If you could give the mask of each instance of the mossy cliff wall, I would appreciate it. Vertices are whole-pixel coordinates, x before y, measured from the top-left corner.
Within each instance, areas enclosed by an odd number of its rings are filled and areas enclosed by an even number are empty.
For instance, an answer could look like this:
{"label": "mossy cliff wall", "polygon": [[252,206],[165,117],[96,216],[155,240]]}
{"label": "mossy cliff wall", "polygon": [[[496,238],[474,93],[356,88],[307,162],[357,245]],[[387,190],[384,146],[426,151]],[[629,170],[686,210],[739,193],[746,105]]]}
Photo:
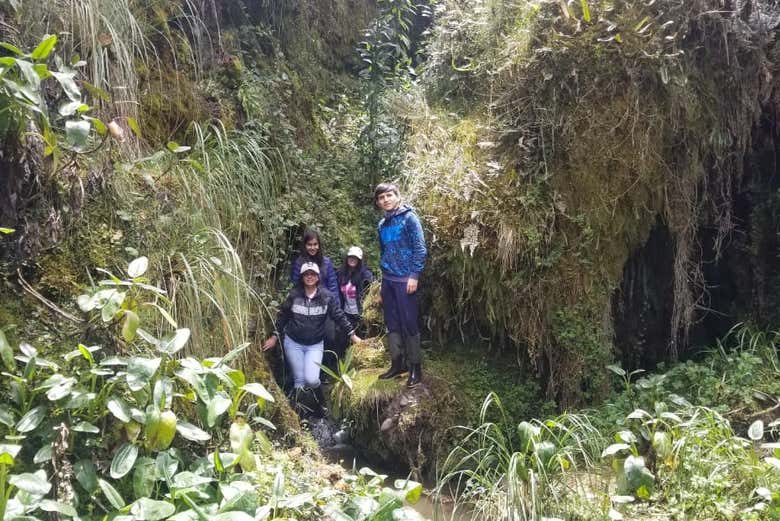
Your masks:
{"label": "mossy cliff wall", "polygon": [[[13,234],[0,236],[1,322],[13,342],[37,340],[29,334],[37,330],[57,339],[51,344],[71,348],[75,341],[104,342],[89,325],[62,327],[62,316],[22,289],[20,274],[43,299],[69,313],[79,315],[74,297],[90,283],[89,273],[99,266],[119,273],[135,255],[148,255],[153,282],[169,291],[176,320],[194,332],[189,347],[200,349],[199,355],[211,356],[248,340],[256,350],[266,331],[261,327],[278,297],[277,277],[286,279],[284,267],[296,232],[305,224],[322,223],[329,238],[338,235],[334,225],[340,222],[344,236],[359,235],[355,224],[362,222],[349,193],[331,193],[357,160],[343,142],[351,142],[351,101],[343,93],[355,91],[353,51],[374,9],[374,2],[346,0],[318,3],[287,1],[201,2],[150,2],[139,0],[126,3],[96,2],[88,6],[99,26],[87,28],[77,11],[59,12],[56,5],[26,3],[4,14],[1,39],[30,50],[46,32],[63,31],[54,52],[68,60],[72,52],[89,61],[96,55],[104,56],[110,81],[117,67],[131,65],[134,109],[141,135],[133,131],[129,115],[115,103],[115,84],[107,83],[108,100],[85,88],[84,99],[105,122],[114,120],[125,130],[125,142],[108,140],[93,153],[77,156],[54,174],[29,133],[3,141],[0,181],[14,192],[0,195],[0,225],[17,229]],[[71,35],[90,29],[102,37],[93,49],[71,42]],[[271,377],[264,357],[251,356],[253,368],[265,384]],[[193,148],[176,157],[166,145],[170,140]],[[59,105],[55,88],[45,93],[53,111]],[[77,71],[77,79],[97,83],[85,67]],[[128,57],[119,52],[121,44],[131,50]]]}
{"label": "mossy cliff wall", "polygon": [[[723,322],[772,315],[765,303],[778,299],[759,280],[777,280],[777,269],[766,261],[776,255],[776,174],[772,157],[777,150],[778,78],[777,8],[770,2],[745,2],[735,6],[717,1],[701,0],[690,2],[589,2],[577,3],[445,2],[435,26],[425,93],[409,96],[399,102],[412,129],[406,167],[408,188],[431,233],[430,316],[433,329],[443,335],[482,334],[511,345],[546,378],[549,393],[564,406],[602,397],[607,387],[602,368],[618,355],[629,365],[682,356],[695,340],[714,333],[703,325],[713,313],[727,313]],[[652,325],[625,326],[642,313]],[[736,286],[732,296],[721,290],[727,283]]]}

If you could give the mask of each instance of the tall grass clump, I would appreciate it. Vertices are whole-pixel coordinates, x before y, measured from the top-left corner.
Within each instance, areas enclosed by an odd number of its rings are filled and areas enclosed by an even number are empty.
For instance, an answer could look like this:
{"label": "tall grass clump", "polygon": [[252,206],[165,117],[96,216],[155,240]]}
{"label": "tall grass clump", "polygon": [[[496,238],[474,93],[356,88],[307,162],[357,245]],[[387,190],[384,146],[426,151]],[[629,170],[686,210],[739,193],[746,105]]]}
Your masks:
{"label": "tall grass clump", "polygon": [[[194,340],[188,347],[188,354],[204,358],[228,352],[250,339],[248,328],[258,302],[257,295],[248,280],[239,254],[224,233],[217,229],[208,229],[191,236],[192,246],[185,251],[180,251],[167,259],[167,271],[173,316],[180,322],[191,324]],[[246,363],[245,351],[242,355]]]}
{"label": "tall grass clump", "polygon": [[140,222],[140,233],[151,244],[146,248],[153,267],[162,279],[173,303],[171,312],[177,321],[186,322],[193,331],[194,340],[188,347],[192,354],[211,356],[228,351],[249,340],[253,324],[266,322],[269,316],[262,304],[274,291],[272,273],[283,251],[281,232],[265,219],[266,212],[271,212],[286,180],[272,160],[274,152],[252,131],[227,131],[220,125],[205,127],[193,125],[191,132],[191,147],[171,144],[165,149],[135,163],[112,181],[118,200],[129,202],[128,212]]}
{"label": "tall grass clump", "polygon": [[[437,487],[437,493],[447,492],[454,494],[457,510],[471,512],[471,519],[521,521],[538,519],[556,511],[554,503],[578,488],[577,473],[592,468],[605,441],[585,415],[566,414],[544,421],[535,420],[516,423],[506,416],[498,396],[491,392],[484,401],[477,427],[455,427],[464,433],[462,440],[449,454],[443,464]],[[489,417],[494,414],[497,410],[500,420],[490,422]]]}
{"label": "tall grass clump", "polygon": [[63,45],[59,50],[66,61],[77,55],[85,62],[84,69],[87,80],[93,87],[106,94],[97,96],[95,102],[104,107],[110,106],[115,115],[137,117],[138,95],[138,85],[137,64],[147,64],[157,54],[146,35],[147,29],[136,14],[133,0],[59,0],[38,5],[34,2],[24,2],[19,11],[25,38],[37,38],[44,27],[58,27],[67,36],[62,39]]}

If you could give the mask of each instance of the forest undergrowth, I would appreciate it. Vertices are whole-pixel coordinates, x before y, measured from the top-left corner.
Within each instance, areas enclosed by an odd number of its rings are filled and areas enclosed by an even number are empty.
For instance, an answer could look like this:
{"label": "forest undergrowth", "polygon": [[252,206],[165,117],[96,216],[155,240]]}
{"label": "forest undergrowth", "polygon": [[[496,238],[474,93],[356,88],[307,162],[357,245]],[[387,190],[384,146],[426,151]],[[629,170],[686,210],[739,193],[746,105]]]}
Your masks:
{"label": "forest undergrowth", "polygon": [[[438,493],[455,495],[459,510],[476,519],[769,519],[780,516],[777,337],[754,327],[737,328],[708,351],[693,355],[689,336],[718,281],[705,278],[711,259],[749,258],[732,309],[719,309],[732,323],[747,315],[772,326],[777,200],[768,161],[777,102],[771,2],[747,2],[729,11],[713,0],[680,3],[423,2],[334,0],[327,11],[302,0],[0,2],[0,182],[0,361],[5,371],[0,388],[0,506],[3,519],[56,517],[244,521],[250,519],[418,520],[411,506],[423,493],[420,483],[326,465],[284,398],[266,360],[255,355],[287,284],[288,265],[304,226],[316,226],[334,261],[351,244],[366,246],[368,265],[377,266],[371,183],[383,177],[397,178],[423,218],[433,253],[423,283],[424,323],[434,345],[425,362],[426,391],[409,397],[396,381],[376,386],[378,368],[386,363],[379,339],[367,344],[336,376],[332,405],[383,456],[417,471],[439,468]],[[625,367],[614,365],[623,270],[659,221],[670,237],[671,277],[661,338],[636,343]],[[385,419],[381,405],[405,401],[426,410],[426,417],[398,409]],[[650,375],[637,372],[635,362],[651,350],[660,363]],[[388,451],[377,420],[390,420],[399,452]],[[737,215],[750,197],[759,202],[745,215]]]}

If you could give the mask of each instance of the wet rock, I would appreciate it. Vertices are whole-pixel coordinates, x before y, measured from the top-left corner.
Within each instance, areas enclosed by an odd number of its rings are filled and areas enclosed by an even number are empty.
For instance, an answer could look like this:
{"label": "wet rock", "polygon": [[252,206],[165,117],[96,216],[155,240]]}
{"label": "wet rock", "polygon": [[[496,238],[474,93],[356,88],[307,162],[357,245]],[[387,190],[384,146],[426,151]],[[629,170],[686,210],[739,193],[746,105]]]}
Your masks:
{"label": "wet rock", "polygon": [[334,438],[335,426],[323,418],[313,418],[309,420],[309,428],[312,436],[317,442],[320,447],[329,447],[334,445],[337,443]]}
{"label": "wet rock", "polygon": [[342,428],[333,434],[333,439],[336,445],[344,444],[348,443],[350,439],[349,433],[346,429]]}

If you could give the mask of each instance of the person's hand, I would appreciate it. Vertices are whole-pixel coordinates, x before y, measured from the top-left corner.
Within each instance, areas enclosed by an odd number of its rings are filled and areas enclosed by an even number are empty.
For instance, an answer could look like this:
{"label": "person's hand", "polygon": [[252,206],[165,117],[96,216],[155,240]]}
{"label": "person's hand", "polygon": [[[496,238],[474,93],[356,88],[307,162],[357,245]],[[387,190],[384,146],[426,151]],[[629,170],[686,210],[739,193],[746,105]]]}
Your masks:
{"label": "person's hand", "polygon": [[406,293],[409,294],[413,294],[416,292],[418,284],[418,280],[413,278],[409,278],[407,282]]}
{"label": "person's hand", "polygon": [[277,341],[277,337],[275,336],[270,336],[264,343],[262,347],[262,351],[267,351],[272,349],[276,347]]}
{"label": "person's hand", "polygon": [[353,334],[350,338],[353,343],[359,343],[363,341],[362,339],[355,334]]}

